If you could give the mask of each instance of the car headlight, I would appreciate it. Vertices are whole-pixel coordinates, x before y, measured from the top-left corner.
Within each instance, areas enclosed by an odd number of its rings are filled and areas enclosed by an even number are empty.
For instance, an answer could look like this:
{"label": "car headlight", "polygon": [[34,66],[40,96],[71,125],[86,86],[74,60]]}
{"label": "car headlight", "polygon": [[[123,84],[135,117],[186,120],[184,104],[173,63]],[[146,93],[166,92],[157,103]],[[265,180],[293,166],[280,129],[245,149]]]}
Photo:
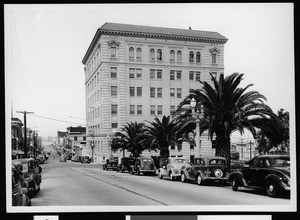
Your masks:
{"label": "car headlight", "polygon": [[222,170],[218,169],[215,169],[214,172],[214,176],[218,178],[222,177],[223,175],[223,174]]}

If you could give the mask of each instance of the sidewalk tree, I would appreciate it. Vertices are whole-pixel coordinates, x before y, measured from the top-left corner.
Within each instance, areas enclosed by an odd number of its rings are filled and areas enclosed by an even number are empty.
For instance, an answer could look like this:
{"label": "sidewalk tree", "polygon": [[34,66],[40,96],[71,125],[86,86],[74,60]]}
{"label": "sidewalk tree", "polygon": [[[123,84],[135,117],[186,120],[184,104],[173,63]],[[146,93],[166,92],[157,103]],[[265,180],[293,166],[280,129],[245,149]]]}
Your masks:
{"label": "sidewalk tree", "polygon": [[127,124],[122,127],[120,132],[116,132],[112,141],[111,149],[114,151],[121,150],[125,151],[126,150],[130,152],[131,152],[131,156],[136,157],[140,156],[143,150],[147,149],[147,145],[145,140],[145,136],[144,134],[146,130],[146,127],[144,123],[130,122],[131,123],[128,122]]}
{"label": "sidewalk tree", "polygon": [[[230,136],[233,132],[238,131],[243,134],[245,130],[249,130],[253,135],[255,137],[257,129],[265,131],[266,130],[272,133],[276,133],[276,126],[271,119],[277,117],[272,111],[270,107],[265,104],[266,99],[263,95],[256,91],[245,91],[254,84],[250,84],[243,88],[239,87],[244,74],[234,73],[226,77],[222,73],[218,81],[211,75],[213,85],[207,82],[199,81],[202,86],[200,90],[193,89],[190,93],[180,104],[178,110],[185,107],[190,104],[191,99],[194,98],[197,102],[196,108],[199,108],[202,104],[204,112],[204,117],[200,123],[200,131],[207,130],[211,139],[215,135],[216,156],[224,156],[227,160],[227,166],[230,167]],[[186,114],[186,128],[182,127],[180,132],[190,132],[191,127],[195,128],[195,123],[188,111]]]}

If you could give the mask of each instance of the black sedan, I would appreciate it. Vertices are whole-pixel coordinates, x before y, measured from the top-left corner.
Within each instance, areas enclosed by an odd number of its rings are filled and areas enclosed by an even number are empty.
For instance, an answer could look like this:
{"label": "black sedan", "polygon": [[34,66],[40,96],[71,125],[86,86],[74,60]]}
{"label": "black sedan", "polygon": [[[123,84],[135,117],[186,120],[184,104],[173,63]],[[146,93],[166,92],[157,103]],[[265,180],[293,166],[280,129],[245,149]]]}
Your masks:
{"label": "black sedan", "polygon": [[257,189],[265,189],[266,193],[269,197],[274,197],[278,196],[278,193],[282,191],[290,191],[290,157],[285,155],[259,155],[248,161],[241,170],[231,173],[228,180],[232,185],[232,189],[235,191],[240,187],[252,188]]}

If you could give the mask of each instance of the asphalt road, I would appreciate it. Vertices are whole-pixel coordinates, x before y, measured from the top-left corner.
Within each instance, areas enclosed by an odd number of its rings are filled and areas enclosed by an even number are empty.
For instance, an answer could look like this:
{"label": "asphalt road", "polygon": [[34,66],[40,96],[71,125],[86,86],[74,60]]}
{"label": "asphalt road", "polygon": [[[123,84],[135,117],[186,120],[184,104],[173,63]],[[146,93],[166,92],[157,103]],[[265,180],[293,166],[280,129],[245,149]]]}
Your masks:
{"label": "asphalt road", "polygon": [[208,185],[200,186],[194,183],[183,183],[179,181],[171,181],[167,179],[160,179],[156,176],[131,175],[127,172],[121,173],[114,171],[103,171],[101,164],[83,164],[69,161],[60,163],[57,157],[55,159],[51,158],[44,164],[41,165],[43,169],[41,189],[32,200],[32,206],[130,206],[147,206],[151,207],[176,206],[182,206],[186,207],[193,206],[206,205],[210,206],[217,205],[229,205],[247,207],[250,205],[257,205],[263,209],[266,206],[274,206],[276,211],[278,206],[285,206],[290,204],[290,199],[288,195],[280,198],[270,198],[266,196],[260,191],[245,189],[241,189],[235,193],[230,186],[212,186]]}

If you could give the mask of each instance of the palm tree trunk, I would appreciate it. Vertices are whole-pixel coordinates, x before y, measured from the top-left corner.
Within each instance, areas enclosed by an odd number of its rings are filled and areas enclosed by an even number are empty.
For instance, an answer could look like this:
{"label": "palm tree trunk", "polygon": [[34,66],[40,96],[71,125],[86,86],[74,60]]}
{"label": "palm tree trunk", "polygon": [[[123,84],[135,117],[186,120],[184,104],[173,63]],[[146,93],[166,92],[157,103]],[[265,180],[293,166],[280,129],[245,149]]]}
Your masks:
{"label": "palm tree trunk", "polygon": [[227,161],[227,167],[229,170],[230,166],[231,159],[230,142],[230,138],[227,138],[223,136],[217,136],[216,139],[216,149],[215,156],[218,156],[225,157]]}

